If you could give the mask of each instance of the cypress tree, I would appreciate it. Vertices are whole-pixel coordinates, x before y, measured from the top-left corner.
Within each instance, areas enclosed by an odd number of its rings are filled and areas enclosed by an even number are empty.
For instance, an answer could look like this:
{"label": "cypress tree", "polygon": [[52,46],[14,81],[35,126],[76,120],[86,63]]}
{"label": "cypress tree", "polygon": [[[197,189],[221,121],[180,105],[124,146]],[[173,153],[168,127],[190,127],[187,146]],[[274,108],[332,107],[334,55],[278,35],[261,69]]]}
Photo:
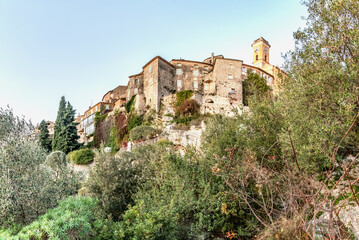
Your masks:
{"label": "cypress tree", "polygon": [[41,146],[48,151],[51,151],[52,149],[52,145],[49,132],[48,129],[48,123],[44,120],[42,120],[39,126],[40,133],[39,137],[39,141]]}
{"label": "cypress tree", "polygon": [[70,103],[66,101],[64,96],[62,96],[60,102],[57,117],[55,124],[54,133],[54,138],[52,147],[53,151],[57,150],[62,151],[66,153],[77,149],[80,145],[77,141],[78,138],[76,126],[78,124],[74,122],[75,111]]}

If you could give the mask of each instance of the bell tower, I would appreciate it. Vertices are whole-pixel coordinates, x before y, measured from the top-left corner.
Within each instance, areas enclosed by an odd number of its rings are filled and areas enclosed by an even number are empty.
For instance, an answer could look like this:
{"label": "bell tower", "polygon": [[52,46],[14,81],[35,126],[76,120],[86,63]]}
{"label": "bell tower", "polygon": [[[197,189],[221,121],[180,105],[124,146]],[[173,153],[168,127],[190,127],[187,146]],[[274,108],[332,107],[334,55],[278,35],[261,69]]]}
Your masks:
{"label": "bell tower", "polygon": [[253,49],[253,65],[257,67],[262,68],[265,64],[269,64],[269,50],[271,46],[270,45],[267,40],[266,40],[262,37],[259,38],[252,43],[254,44],[251,45]]}

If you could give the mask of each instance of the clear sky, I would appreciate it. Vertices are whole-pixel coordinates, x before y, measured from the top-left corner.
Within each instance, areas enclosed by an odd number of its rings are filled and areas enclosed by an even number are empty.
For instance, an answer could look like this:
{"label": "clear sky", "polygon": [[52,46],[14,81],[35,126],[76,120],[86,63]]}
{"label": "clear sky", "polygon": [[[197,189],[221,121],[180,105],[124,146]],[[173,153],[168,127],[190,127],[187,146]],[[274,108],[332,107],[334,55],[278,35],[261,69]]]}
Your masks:
{"label": "clear sky", "polygon": [[281,55],[294,47],[293,32],[306,24],[301,17],[306,15],[306,8],[300,4],[300,0],[205,0],[130,0],[126,1],[116,0],[0,0],[0,107],[10,106],[17,115],[23,115],[36,124],[43,119],[55,121],[60,98],[63,94],[79,113],[83,113],[90,105],[99,102],[105,93],[119,85],[126,85],[129,75],[137,74],[148,61],[158,55],[168,60],[179,58],[202,61],[213,52],[229,58],[242,59],[244,63],[251,64],[252,54],[251,43],[260,36],[264,37],[271,45],[269,62],[280,67],[283,63]]}

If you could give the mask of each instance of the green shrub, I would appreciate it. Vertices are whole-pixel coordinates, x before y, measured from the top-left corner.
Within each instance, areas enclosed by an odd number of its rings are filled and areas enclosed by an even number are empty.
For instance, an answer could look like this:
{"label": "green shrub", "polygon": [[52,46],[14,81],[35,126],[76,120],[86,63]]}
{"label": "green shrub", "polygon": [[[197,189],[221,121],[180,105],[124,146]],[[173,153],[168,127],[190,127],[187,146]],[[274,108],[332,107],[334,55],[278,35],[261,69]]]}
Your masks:
{"label": "green shrub", "polygon": [[267,96],[267,92],[271,90],[269,86],[267,84],[265,79],[261,77],[257,74],[252,72],[250,72],[247,77],[243,82],[243,105],[248,106],[250,102],[250,98],[254,98],[259,99],[264,97]]}
{"label": "green shrub", "polygon": [[130,132],[130,140],[134,141],[143,139],[150,138],[156,135],[157,133],[156,129],[147,125],[143,125],[133,128]]}
{"label": "green shrub", "polygon": [[133,107],[133,106],[135,99],[136,95],[133,95],[130,99],[125,105],[125,110],[126,108],[127,113],[130,113]]}
{"label": "green shrub", "polygon": [[116,234],[113,228],[113,222],[102,218],[96,213],[96,209],[98,209],[98,205],[96,200],[88,197],[70,197],[59,203],[59,206],[50,210],[45,214],[29,225],[24,227],[19,233],[14,236],[10,231],[0,232],[0,238],[12,240],[19,239],[31,239],[35,240],[50,239],[60,239],[67,240],[76,239],[80,240],[84,239],[118,239],[119,236]]}
{"label": "green shrub", "polygon": [[96,127],[98,123],[105,120],[107,118],[108,114],[108,113],[101,115],[101,114],[100,112],[96,112],[95,115],[95,117],[94,122]]}
{"label": "green shrub", "polygon": [[196,114],[198,114],[200,106],[196,100],[194,99],[185,99],[182,103],[177,109],[180,115],[183,116],[192,116]]}
{"label": "green shrub", "polygon": [[99,200],[99,206],[107,215],[111,215],[116,220],[120,219],[122,214],[133,201],[132,196],[138,189],[138,185],[141,180],[141,174],[142,164],[134,162],[134,158],[132,152],[124,152],[118,156],[114,156],[109,153],[106,153],[102,150],[96,153],[95,159],[96,163],[89,173],[88,181],[85,184],[85,191],[89,196],[94,197]]}
{"label": "green shrub", "polygon": [[191,90],[185,90],[183,91],[177,92],[176,94],[177,100],[176,102],[176,106],[181,106],[184,101],[184,100],[188,99],[193,96],[193,91]]}
{"label": "green shrub", "polygon": [[77,164],[88,164],[92,162],[94,158],[94,153],[92,150],[88,149],[80,149],[82,150],[73,151],[70,156],[70,160],[74,163]]}
{"label": "green shrub", "polygon": [[79,178],[72,170],[67,167],[65,156],[62,152],[54,152],[47,158],[47,152],[35,141],[29,137],[29,124],[23,119],[15,117],[11,110],[4,110],[0,107],[0,211],[0,227],[10,224],[27,224],[35,219],[40,215],[46,212],[50,208],[57,206],[57,201],[65,197],[76,193],[79,186]]}
{"label": "green shrub", "polygon": [[129,131],[135,127],[138,126],[142,125],[143,121],[142,117],[135,114],[131,114],[130,118],[128,122],[128,131]]}

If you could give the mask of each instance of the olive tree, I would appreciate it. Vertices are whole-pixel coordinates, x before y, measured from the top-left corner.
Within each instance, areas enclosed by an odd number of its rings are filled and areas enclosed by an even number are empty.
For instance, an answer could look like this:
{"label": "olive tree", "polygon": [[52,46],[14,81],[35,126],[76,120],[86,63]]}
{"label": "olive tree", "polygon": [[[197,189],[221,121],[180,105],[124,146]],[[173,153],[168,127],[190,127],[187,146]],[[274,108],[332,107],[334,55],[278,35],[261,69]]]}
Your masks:
{"label": "olive tree", "polygon": [[[0,226],[17,223],[22,224],[26,224],[45,212],[49,208],[56,206],[57,202],[64,197],[76,193],[78,186],[78,178],[71,169],[66,166],[61,168],[53,167],[57,164],[50,164],[50,166],[45,163],[47,153],[34,138],[31,137],[32,125],[23,118],[18,117],[14,115],[11,109],[4,109],[0,108]],[[55,162],[48,159],[48,163]]]}

